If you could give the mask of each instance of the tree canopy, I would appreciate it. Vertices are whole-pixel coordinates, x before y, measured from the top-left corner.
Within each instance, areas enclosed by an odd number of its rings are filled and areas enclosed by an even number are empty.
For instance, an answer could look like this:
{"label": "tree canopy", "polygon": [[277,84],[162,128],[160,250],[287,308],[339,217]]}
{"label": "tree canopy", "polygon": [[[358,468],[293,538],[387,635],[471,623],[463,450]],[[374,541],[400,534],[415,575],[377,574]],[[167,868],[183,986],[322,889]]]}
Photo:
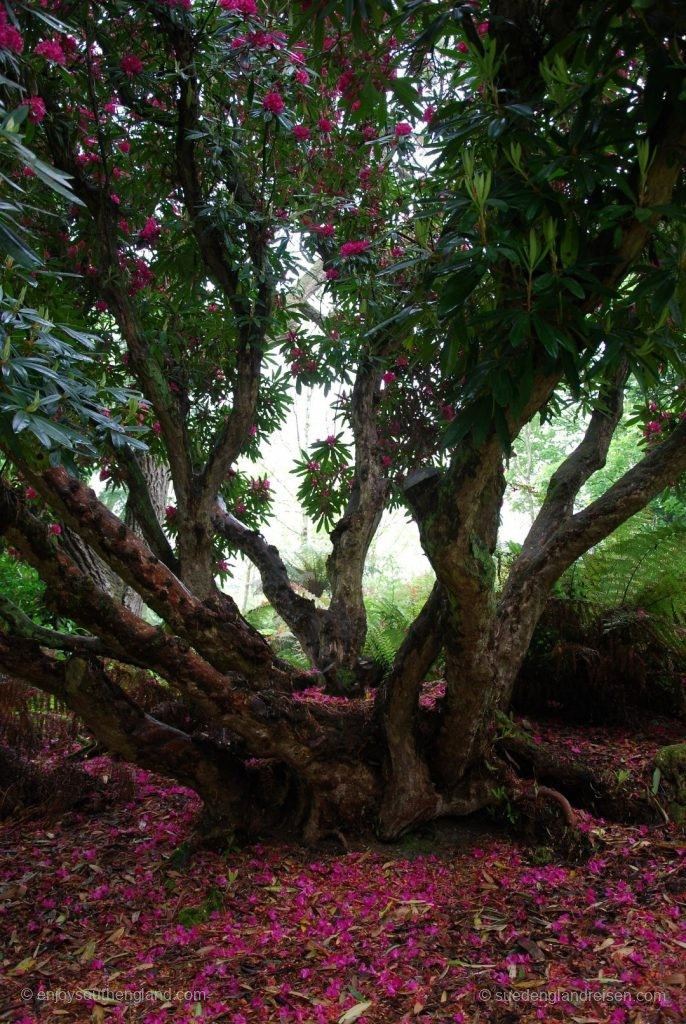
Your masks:
{"label": "tree canopy", "polygon": [[[256,792],[255,821],[278,812],[279,800],[260,803],[253,759],[274,763],[283,775],[281,800],[313,836],[335,817],[378,818],[389,836],[426,817],[482,806],[493,790],[483,765],[495,711],[507,707],[512,686],[551,587],[568,565],[680,478],[686,469],[683,316],[686,19],[671,0],[568,2],[265,4],[256,0],[108,2],[9,5],[0,20],[3,172],[13,198],[0,211],[5,264],[0,444],[8,461],[0,498],[0,526],[8,542],[42,574],[53,605],[81,631],[49,635],[6,610],[0,664],[60,694],[124,756],[189,780],[223,821]],[[383,509],[401,504],[415,520],[437,584],[378,689],[373,716],[350,702],[335,711],[292,697],[314,681],[340,695],[370,680],[360,657],[366,629],[361,574]],[[323,387],[339,412],[340,430],[294,458],[302,507],[330,536],[330,604],[321,608],[292,585],[281,557],[258,530],[279,503],[266,478],[249,469],[303,388]],[[536,416],[553,417],[572,402],[586,413],[586,434],[554,473],[538,516],[501,592],[496,589],[494,558],[507,461],[519,432]],[[217,585],[236,551],[258,566],[265,594],[301,643],[315,675],[304,676],[278,660]],[[233,746],[212,751],[133,704],[111,674],[112,662],[146,667],[163,677],[181,699],[231,732]],[[644,449],[639,460],[583,509],[575,506],[583,485],[603,466],[629,384],[640,391]],[[420,682],[442,649],[446,660],[446,696],[429,716],[419,711]],[[116,517],[87,486],[93,471],[127,492],[127,520]],[[136,592],[163,623],[153,627],[118,599],[114,579]],[[156,466],[169,474],[173,493],[166,503],[152,484]]]}

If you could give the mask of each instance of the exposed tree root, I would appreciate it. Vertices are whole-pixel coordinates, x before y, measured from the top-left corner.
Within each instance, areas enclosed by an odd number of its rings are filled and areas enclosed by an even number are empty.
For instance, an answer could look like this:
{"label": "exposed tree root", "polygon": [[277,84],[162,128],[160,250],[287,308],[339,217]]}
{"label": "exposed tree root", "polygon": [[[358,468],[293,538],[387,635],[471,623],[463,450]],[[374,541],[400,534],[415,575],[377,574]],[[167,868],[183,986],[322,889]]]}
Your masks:
{"label": "exposed tree root", "polygon": [[520,777],[534,779],[538,785],[538,791],[557,801],[567,818],[574,815],[572,806],[586,809],[599,816],[621,822],[653,823],[661,820],[661,816],[649,794],[643,796],[630,794],[624,791],[613,774],[593,769],[546,743],[537,743],[522,729],[508,732],[498,740],[498,748]]}

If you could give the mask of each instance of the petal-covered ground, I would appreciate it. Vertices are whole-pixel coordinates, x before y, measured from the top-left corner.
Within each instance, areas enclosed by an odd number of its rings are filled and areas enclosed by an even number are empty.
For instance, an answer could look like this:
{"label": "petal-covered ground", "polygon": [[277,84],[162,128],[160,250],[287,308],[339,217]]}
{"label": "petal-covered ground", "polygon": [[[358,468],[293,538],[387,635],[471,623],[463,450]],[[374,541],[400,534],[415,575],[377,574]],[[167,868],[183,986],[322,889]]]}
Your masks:
{"label": "petal-covered ground", "polygon": [[[198,806],[193,794],[140,770],[117,767],[100,757],[87,770],[105,778],[131,772],[134,798],[117,801],[99,814],[5,823],[0,834],[0,1019],[14,1022],[129,1021],[157,1024],[192,1021],[393,1024],[400,1022],[559,1021],[657,1024],[686,1021],[686,906],[682,873],[686,842],[672,827],[622,827],[583,817],[597,850],[587,865],[535,864],[536,855],[485,822],[450,826],[395,846],[370,845],[313,852],[280,844],[256,846],[222,855],[202,852],[184,866],[173,853],[187,837]],[[642,735],[553,729],[538,723],[533,731],[641,779],[656,748],[674,738],[669,726],[656,726]]]}

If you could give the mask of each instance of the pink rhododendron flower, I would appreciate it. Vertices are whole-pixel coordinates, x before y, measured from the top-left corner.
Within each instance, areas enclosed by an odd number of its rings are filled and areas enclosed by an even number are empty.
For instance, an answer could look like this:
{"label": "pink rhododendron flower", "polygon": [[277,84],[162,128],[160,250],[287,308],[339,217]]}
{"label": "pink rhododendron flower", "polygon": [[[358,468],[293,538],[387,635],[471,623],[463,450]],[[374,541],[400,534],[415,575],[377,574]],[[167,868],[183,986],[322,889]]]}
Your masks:
{"label": "pink rhododendron flower", "polygon": [[371,242],[367,240],[362,240],[358,241],[352,241],[344,243],[340,246],[340,255],[345,258],[363,253],[371,247]]}
{"label": "pink rhododendron flower", "polygon": [[130,78],[139,73],[143,70],[143,64],[139,57],[132,55],[125,55],[120,62],[120,66],[125,75]]}
{"label": "pink rhododendron flower", "polygon": [[276,115],[283,113],[285,106],[282,96],[277,91],[273,90],[266,94],[263,100],[263,109]]}
{"label": "pink rhododendron flower", "polygon": [[334,123],[329,119],[325,117],[320,117],[318,124],[319,129],[322,133],[326,134],[332,132],[334,127]]}
{"label": "pink rhododendron flower", "polygon": [[8,50],[18,55],[22,53],[24,46],[24,41],[20,33],[12,26],[7,24],[7,13],[4,7],[0,11],[0,49]]}
{"label": "pink rhododendron flower", "polygon": [[256,0],[220,0],[220,7],[225,10],[235,12],[249,17],[257,15],[257,7]]}
{"label": "pink rhododendron flower", "polygon": [[154,242],[158,239],[161,230],[160,226],[154,217],[148,217],[144,226],[139,233],[139,237],[142,241],[149,242]]}
{"label": "pink rhododendron flower", "polygon": [[306,125],[298,124],[293,127],[292,132],[293,136],[299,141],[305,141],[309,139],[311,134],[310,129]]}
{"label": "pink rhododendron flower", "polygon": [[46,115],[46,108],[44,100],[38,96],[33,96],[23,101],[23,105],[28,106],[29,110],[28,117],[29,121],[33,123],[40,123]]}
{"label": "pink rhododendron flower", "polygon": [[50,534],[58,536],[62,533],[62,528],[60,524],[56,523],[51,523],[48,527],[48,531]]}
{"label": "pink rhododendron flower", "polygon": [[51,40],[44,40],[37,45],[34,51],[37,56],[42,56],[49,61],[63,66],[66,65],[66,56],[59,41]]}
{"label": "pink rhododendron flower", "polygon": [[410,124],[406,122],[401,122],[396,124],[394,128],[394,134],[396,138],[398,138],[412,134],[412,128]]}
{"label": "pink rhododendron flower", "polygon": [[340,273],[337,269],[333,268],[328,268],[330,269],[325,270],[325,276],[327,280],[335,280],[340,277]]}

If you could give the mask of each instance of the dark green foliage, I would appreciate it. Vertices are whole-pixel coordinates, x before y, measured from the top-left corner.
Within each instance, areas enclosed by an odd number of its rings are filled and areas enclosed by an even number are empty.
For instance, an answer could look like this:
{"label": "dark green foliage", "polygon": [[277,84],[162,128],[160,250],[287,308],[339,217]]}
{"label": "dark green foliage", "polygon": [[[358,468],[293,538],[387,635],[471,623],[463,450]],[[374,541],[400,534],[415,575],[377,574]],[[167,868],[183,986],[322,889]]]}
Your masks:
{"label": "dark green foliage", "polygon": [[0,552],[0,593],[7,595],[18,608],[40,625],[50,627],[54,625],[54,619],[47,610],[44,603],[45,585],[41,580],[36,570],[4,550]]}

